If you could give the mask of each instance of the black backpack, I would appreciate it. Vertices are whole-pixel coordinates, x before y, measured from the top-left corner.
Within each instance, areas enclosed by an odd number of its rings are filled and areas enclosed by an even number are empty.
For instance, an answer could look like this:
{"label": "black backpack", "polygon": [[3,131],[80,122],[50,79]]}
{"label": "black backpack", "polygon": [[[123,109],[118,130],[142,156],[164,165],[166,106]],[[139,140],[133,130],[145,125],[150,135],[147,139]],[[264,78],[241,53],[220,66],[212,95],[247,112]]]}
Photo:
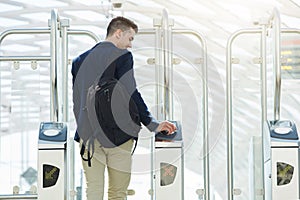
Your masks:
{"label": "black backpack", "polygon": [[[104,72],[102,76],[97,78],[94,82],[88,89],[86,100],[86,107],[89,120],[93,129],[93,131],[83,142],[81,150],[81,155],[83,160],[88,161],[89,166],[91,166],[91,158],[93,157],[94,149],[94,140],[98,139],[99,143],[106,147],[103,141],[108,141],[111,145],[118,146],[133,138],[136,140],[134,150],[137,144],[138,134],[141,129],[141,125],[140,118],[137,106],[126,88],[121,82],[114,77],[116,66],[116,61],[114,61]],[[88,146],[88,158],[83,157],[85,146]]]}

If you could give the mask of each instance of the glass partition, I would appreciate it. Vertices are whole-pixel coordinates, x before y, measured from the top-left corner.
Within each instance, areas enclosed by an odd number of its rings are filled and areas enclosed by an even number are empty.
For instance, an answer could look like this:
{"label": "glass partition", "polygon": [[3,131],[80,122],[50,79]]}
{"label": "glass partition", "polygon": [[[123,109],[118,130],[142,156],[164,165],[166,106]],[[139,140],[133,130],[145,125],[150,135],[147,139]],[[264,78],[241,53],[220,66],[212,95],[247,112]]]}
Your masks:
{"label": "glass partition", "polygon": [[[263,199],[261,190],[263,189],[262,169],[261,118],[262,113],[261,108],[261,87],[260,74],[261,66],[259,60],[260,56],[260,34],[245,34],[239,36],[235,41],[232,47],[232,57],[234,61],[232,65],[232,115],[233,155],[233,173],[234,199]],[[242,40],[246,45],[240,46]]]}

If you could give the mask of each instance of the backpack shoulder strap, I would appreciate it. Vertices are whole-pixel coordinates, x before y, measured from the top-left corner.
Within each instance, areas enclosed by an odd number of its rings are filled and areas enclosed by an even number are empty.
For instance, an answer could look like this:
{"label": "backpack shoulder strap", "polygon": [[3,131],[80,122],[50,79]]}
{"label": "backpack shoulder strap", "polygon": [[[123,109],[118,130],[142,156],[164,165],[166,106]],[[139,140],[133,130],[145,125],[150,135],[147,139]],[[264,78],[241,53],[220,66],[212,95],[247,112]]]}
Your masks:
{"label": "backpack shoulder strap", "polygon": [[[96,139],[92,136],[88,141],[85,141],[83,142],[81,147],[80,154],[83,160],[88,162],[88,166],[91,167],[91,160],[93,156],[94,152],[94,139]],[[87,145],[87,158],[84,158],[84,155],[85,151]]]}

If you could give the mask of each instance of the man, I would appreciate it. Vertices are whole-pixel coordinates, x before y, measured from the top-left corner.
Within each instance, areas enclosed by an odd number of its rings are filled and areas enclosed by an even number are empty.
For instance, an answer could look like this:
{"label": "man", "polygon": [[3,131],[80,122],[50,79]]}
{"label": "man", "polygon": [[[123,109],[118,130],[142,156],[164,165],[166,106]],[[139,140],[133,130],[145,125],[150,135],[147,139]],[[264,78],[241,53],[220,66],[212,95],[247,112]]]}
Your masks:
{"label": "man", "polygon": [[[130,20],[123,17],[117,17],[112,19],[107,28],[106,40],[99,43],[91,49],[74,59],[72,66],[73,84],[73,93],[74,113],[77,125],[77,130],[75,136],[75,140],[81,143],[86,133],[90,133],[93,129],[91,126],[92,123],[86,112],[86,99],[88,87],[94,82],[96,78],[100,76],[111,63],[116,63],[115,78],[121,81],[131,95],[131,97],[137,106],[141,123],[147,127],[150,131],[155,132],[165,131],[170,135],[176,130],[176,126],[172,123],[166,121],[159,123],[152,117],[147,107],[140,94],[136,88],[136,84],[133,72],[133,61],[132,54],[127,49],[132,47],[132,42],[136,33],[138,32],[138,28],[136,24]],[[122,200],[126,199],[126,192],[130,181],[131,171],[131,153],[133,146],[133,137],[130,138],[118,145],[115,145],[104,136],[102,138],[95,140],[91,166],[89,167],[86,161],[82,162],[86,178],[87,186],[87,200],[102,200],[104,193],[104,173],[106,166],[109,177],[108,196],[108,200]],[[85,156],[89,152],[85,150]]]}

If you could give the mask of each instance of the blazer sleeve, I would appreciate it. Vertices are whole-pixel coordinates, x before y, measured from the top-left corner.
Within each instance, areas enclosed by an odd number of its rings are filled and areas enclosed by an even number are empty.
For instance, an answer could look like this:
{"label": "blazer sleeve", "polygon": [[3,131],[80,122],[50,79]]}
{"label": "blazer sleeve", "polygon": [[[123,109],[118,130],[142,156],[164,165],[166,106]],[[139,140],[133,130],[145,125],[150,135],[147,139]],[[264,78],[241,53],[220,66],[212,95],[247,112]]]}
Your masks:
{"label": "blazer sleeve", "polygon": [[159,124],[159,122],[153,117],[148,109],[148,108],[141,95],[136,86],[136,83],[134,75],[133,64],[133,58],[131,52],[127,52],[118,58],[116,62],[116,70],[115,75],[117,79],[121,81],[121,83],[125,86],[138,108],[142,124],[146,126],[148,130],[153,131],[155,131]]}

